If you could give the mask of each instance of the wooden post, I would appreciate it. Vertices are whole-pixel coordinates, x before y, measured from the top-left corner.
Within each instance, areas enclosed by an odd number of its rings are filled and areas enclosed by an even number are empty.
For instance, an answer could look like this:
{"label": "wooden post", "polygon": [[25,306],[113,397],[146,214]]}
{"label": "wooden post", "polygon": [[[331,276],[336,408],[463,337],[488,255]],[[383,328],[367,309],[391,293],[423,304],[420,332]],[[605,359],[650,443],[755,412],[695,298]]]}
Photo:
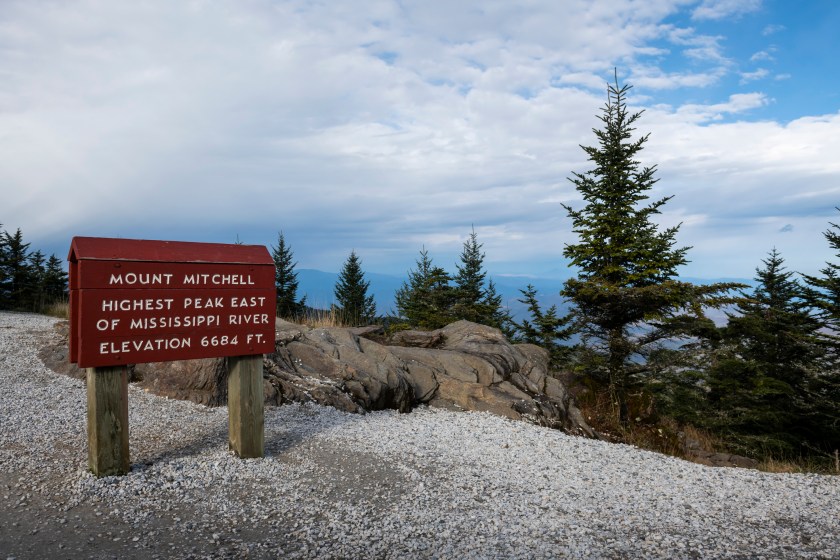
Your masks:
{"label": "wooden post", "polygon": [[229,446],[240,458],[258,458],[264,456],[264,410],[263,359],[262,355],[228,357],[228,372]]}
{"label": "wooden post", "polygon": [[97,477],[128,474],[130,467],[129,450],[128,403],[128,374],[126,366],[87,368],[87,398],[88,458],[90,471]]}

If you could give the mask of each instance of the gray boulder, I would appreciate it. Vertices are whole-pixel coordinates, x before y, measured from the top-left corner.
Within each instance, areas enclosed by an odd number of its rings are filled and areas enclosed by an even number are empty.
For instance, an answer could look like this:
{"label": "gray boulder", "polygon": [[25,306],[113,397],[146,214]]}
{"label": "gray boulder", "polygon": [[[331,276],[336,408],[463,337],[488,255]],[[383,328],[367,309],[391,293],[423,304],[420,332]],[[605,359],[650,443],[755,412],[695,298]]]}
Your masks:
{"label": "gray boulder", "polygon": [[[561,382],[550,374],[548,353],[537,346],[511,343],[496,329],[462,320],[432,332],[404,331],[388,340],[380,328],[314,328],[277,320],[275,351],[264,358],[264,383],[266,403],[277,405],[290,402],[313,402],[353,413],[386,409],[407,412],[419,404],[456,410],[484,411],[510,418],[595,437]],[[132,365],[132,379],[151,392],[168,397],[188,400],[212,406],[225,405],[227,397],[227,367],[224,358]],[[67,330],[65,325],[54,332],[41,354],[46,364],[62,373],[83,377],[84,372],[67,363]]]}
{"label": "gray boulder", "polygon": [[404,343],[400,346],[374,342],[343,328],[310,328],[278,320],[276,352],[266,357],[267,377],[275,402],[305,399],[351,411],[348,399],[360,410],[394,409],[406,411],[419,404],[450,409],[482,411],[594,437],[595,433],[584,420],[560,381],[550,376],[548,353],[537,346],[512,344],[496,329],[462,320],[432,332],[404,331],[395,335],[391,343]]}

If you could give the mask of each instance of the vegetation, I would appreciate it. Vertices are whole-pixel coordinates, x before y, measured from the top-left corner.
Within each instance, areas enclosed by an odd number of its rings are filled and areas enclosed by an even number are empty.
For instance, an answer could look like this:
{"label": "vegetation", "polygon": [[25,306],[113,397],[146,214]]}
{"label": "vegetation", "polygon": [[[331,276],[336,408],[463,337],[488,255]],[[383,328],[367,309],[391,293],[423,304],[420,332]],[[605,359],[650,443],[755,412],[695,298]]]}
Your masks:
{"label": "vegetation", "polygon": [[[638,158],[649,136],[634,136],[634,126],[642,114],[627,111],[628,86],[616,82],[609,86],[594,146],[583,147],[593,168],[570,178],[585,203],[580,209],[564,206],[577,240],[564,246],[564,255],[577,270],[577,277],[566,282],[561,293],[572,307],[565,315],[555,305],[543,310],[533,284],[520,291],[529,316],[513,321],[484,266],[485,254],[474,229],[464,243],[454,275],[434,263],[425,247],[394,298],[401,325],[435,330],[461,318],[502,329],[513,341],[540,345],[549,351],[556,374],[570,381],[585,417],[599,431],[614,440],[684,456],[686,437],[712,449],[748,455],[773,471],[840,470],[840,226],[831,222],[824,236],[839,262],[827,262],[817,275],[797,275],[785,268],[782,256],[773,248],[756,271],[754,290],[733,282],[698,286],[679,279],[678,269],[687,262],[689,247],[677,246],[678,227],[660,228],[654,220],[671,196],[651,200],[649,194],[656,183],[656,167],[642,167]],[[343,266],[335,290],[336,305],[327,310],[312,310],[299,298],[295,258],[281,231],[273,250],[278,315],[326,326],[357,326],[376,321],[376,306],[358,256],[352,251]],[[0,229],[0,308],[66,315],[67,276],[62,260],[30,249],[19,229],[13,234]],[[719,327],[704,314],[709,308],[726,306],[728,323]]]}
{"label": "vegetation", "polygon": [[823,324],[803,305],[804,293],[801,286],[783,266],[784,260],[774,249],[764,261],[764,268],[756,269],[758,285],[749,295],[745,293],[723,329],[721,343],[708,376],[709,402],[714,418],[710,425],[745,453],[783,457],[801,455],[803,444],[818,444],[820,429],[814,407],[816,403],[807,394],[825,351],[818,334]]}
{"label": "vegetation", "polygon": [[456,300],[455,290],[451,285],[452,278],[443,268],[434,265],[424,247],[420,252],[420,259],[416,262],[417,268],[408,272],[408,279],[395,294],[395,303],[399,315],[412,327],[431,330],[440,328],[454,321],[455,317],[452,310]]}
{"label": "vegetation", "polygon": [[511,318],[503,306],[492,280],[488,280],[484,264],[485,254],[481,251],[482,245],[478,241],[476,232],[472,231],[463,246],[460,263],[456,264],[457,274],[453,277],[442,268],[434,265],[425,248],[421,250],[416,269],[409,271],[407,280],[396,293],[395,304],[400,317],[411,327],[423,329],[436,329],[458,320],[466,320],[495,327],[510,333]]}
{"label": "vegetation", "polygon": [[29,252],[30,243],[25,243],[21,230],[17,229],[15,233],[11,234],[4,230],[0,232],[0,309],[43,312],[55,303],[67,300],[67,274],[64,270],[63,261],[53,254],[47,259],[41,251]]}
{"label": "vegetation", "polygon": [[277,303],[277,316],[287,319],[294,319],[302,315],[305,310],[305,295],[301,300],[297,299],[298,281],[293,252],[286,242],[282,230],[278,235],[277,245],[272,247],[272,254],[275,266],[275,280]]}
{"label": "vegetation", "polygon": [[344,264],[335,288],[335,295],[337,303],[337,312],[344,324],[350,326],[358,326],[370,323],[376,317],[376,307],[373,295],[368,295],[369,281],[365,280],[364,273],[361,268],[361,261],[353,250]]}
{"label": "vegetation", "polygon": [[633,125],[642,113],[628,113],[626,98],[630,86],[619,86],[617,81],[608,87],[608,98],[600,119],[605,127],[594,130],[599,146],[583,147],[594,167],[584,174],[574,173],[573,182],[587,204],[580,210],[565,206],[579,241],[565,246],[564,254],[579,271],[577,278],[567,281],[562,293],[573,305],[574,319],[588,349],[586,367],[592,374],[605,376],[621,422],[626,423],[629,418],[627,395],[630,389],[652,373],[649,360],[651,354],[661,349],[663,342],[684,336],[699,321],[704,321],[703,309],[722,305],[730,301],[725,295],[735,284],[697,286],[677,280],[677,268],[686,263],[687,247],[675,248],[678,226],[660,231],[652,218],[671,197],[649,202],[647,193],[657,181],[654,167],[641,167],[636,158],[648,139],[648,134],[632,141]]}
{"label": "vegetation", "polygon": [[560,318],[556,305],[553,305],[543,313],[537,298],[537,291],[531,283],[524,290],[520,290],[524,299],[517,300],[527,305],[531,320],[524,319],[519,323],[514,323],[515,329],[514,339],[518,342],[533,344],[540,346],[548,350],[550,354],[552,365],[558,367],[567,363],[575,348],[561,343],[568,340],[575,333],[575,329],[571,322],[572,318],[569,314]]}

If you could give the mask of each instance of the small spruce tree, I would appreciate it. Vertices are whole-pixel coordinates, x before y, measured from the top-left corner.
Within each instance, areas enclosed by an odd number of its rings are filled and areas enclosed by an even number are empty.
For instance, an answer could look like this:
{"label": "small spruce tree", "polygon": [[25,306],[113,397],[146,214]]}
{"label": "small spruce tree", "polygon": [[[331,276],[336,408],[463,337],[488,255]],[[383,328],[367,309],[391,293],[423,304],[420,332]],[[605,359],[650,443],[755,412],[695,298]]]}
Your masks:
{"label": "small spruce tree", "polygon": [[556,368],[568,358],[573,348],[559,343],[568,340],[574,332],[574,328],[571,324],[571,315],[559,316],[557,306],[553,305],[545,311],[542,310],[537,298],[538,293],[536,288],[529,283],[525,289],[520,291],[524,298],[517,300],[526,305],[530,314],[530,320],[524,318],[521,323],[515,323],[517,341],[540,346],[549,351],[552,364]]}
{"label": "small spruce tree", "polygon": [[67,294],[68,284],[68,275],[64,268],[64,262],[54,254],[47,259],[45,273],[43,279],[43,290],[48,302],[53,302],[61,300],[65,298]]}
{"label": "small spruce tree", "polygon": [[272,254],[275,266],[275,281],[277,304],[277,315],[282,318],[293,319],[299,317],[304,313],[306,296],[300,300],[297,299],[297,292],[299,283],[297,278],[298,274],[295,270],[297,264],[294,260],[293,252],[286,242],[282,231],[279,231],[277,245],[272,247]]}
{"label": "small spruce tree", "polygon": [[745,453],[789,458],[808,451],[801,443],[818,444],[820,428],[814,422],[817,404],[808,394],[809,384],[818,373],[818,367],[825,352],[818,333],[823,324],[805,306],[803,288],[783,266],[784,260],[774,248],[763,262],[765,267],[756,269],[757,287],[739,303],[724,330],[723,348],[709,374],[710,400],[715,411],[716,428]]}
{"label": "small spruce tree", "polygon": [[398,290],[395,295],[395,303],[399,315],[406,320],[408,324],[414,327],[431,330],[441,328],[454,320],[451,310],[455,299],[455,293],[450,284],[451,279],[448,273],[440,267],[434,265],[425,248],[420,250],[420,257],[416,262],[416,269],[408,271],[408,279]]}
{"label": "small spruce tree", "polygon": [[34,276],[29,257],[29,243],[24,243],[21,231],[19,227],[12,236],[7,232],[3,233],[5,252],[3,267],[4,285],[2,289],[2,302],[7,308],[25,310],[31,309],[34,286]]}
{"label": "small spruce tree", "polygon": [[335,296],[338,305],[337,310],[344,324],[351,326],[357,326],[367,324],[374,320],[376,313],[376,307],[373,295],[367,294],[370,282],[365,280],[364,273],[361,268],[361,262],[354,250],[344,264],[335,288]]}
{"label": "small spruce tree", "polygon": [[483,244],[478,242],[477,234],[474,229],[464,243],[460,257],[460,264],[456,264],[457,274],[453,277],[455,298],[452,314],[455,319],[462,319],[506,330],[510,321],[509,315],[502,307],[502,301],[496,290],[492,280],[487,281],[487,274],[483,264],[486,255],[481,250]]}

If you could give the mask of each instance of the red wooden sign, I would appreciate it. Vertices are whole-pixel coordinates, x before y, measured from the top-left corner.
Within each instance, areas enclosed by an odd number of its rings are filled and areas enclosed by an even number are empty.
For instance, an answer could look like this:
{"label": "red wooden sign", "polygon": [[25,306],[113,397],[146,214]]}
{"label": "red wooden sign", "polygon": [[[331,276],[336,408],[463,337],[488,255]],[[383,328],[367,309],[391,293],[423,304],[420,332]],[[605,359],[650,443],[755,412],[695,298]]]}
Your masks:
{"label": "red wooden sign", "polygon": [[81,367],[101,367],[127,364],[269,353],[274,351],[275,311],[274,263],[266,248],[261,246],[76,237],[72,241],[68,259],[70,263],[70,361]]}

